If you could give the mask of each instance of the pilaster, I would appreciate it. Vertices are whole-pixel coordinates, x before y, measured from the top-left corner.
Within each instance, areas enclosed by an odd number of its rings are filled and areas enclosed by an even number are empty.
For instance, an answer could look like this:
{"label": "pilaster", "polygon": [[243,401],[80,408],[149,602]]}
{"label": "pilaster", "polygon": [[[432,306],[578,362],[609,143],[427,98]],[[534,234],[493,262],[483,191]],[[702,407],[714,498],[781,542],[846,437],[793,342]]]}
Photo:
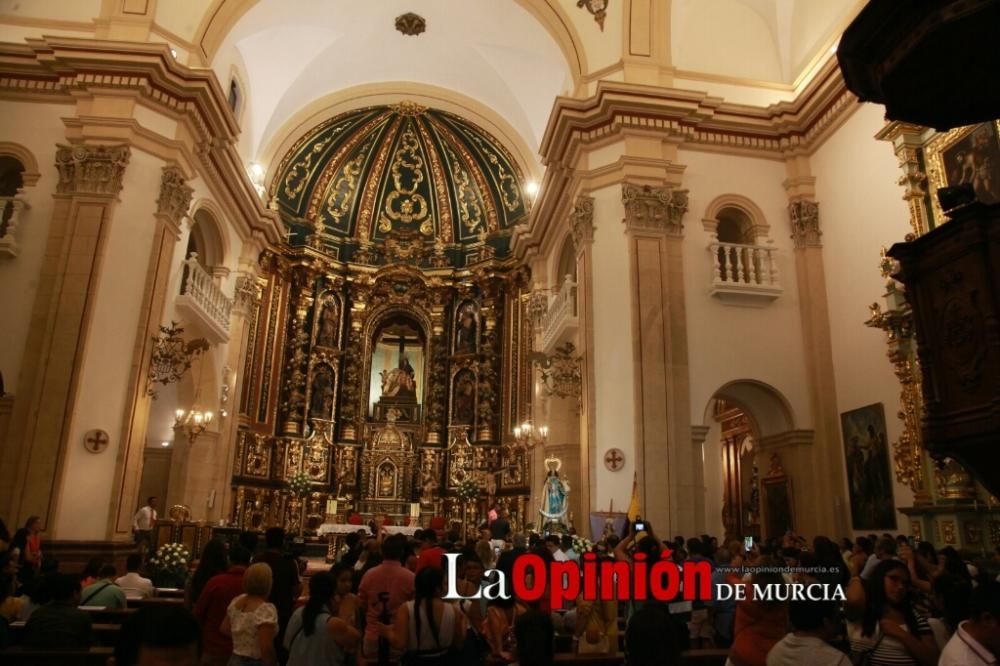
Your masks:
{"label": "pilaster", "polygon": [[695,533],[698,526],[695,497],[704,493],[695,483],[695,460],[691,441],[690,392],[686,313],[683,271],[683,217],[688,207],[687,191],[668,184],[658,186],[640,185],[624,182],[621,187],[629,249],[632,298],[633,356],[635,369],[636,461],[644,514],[661,534]]}
{"label": "pilaster", "polygon": [[[794,245],[794,257],[809,395],[814,424],[814,441],[810,447],[796,447],[787,454],[792,458],[784,463],[786,467],[800,470],[809,478],[793,479],[793,490],[797,507],[810,507],[809,511],[800,509],[795,512],[796,528],[799,532],[817,534],[843,534],[848,532],[849,507],[832,502],[830,498],[843,497],[845,492],[844,465],[841,443],[824,262],[821,240],[822,235],[818,203],[814,199],[813,180],[806,157],[796,157],[785,163],[789,177],[784,184],[789,197],[788,211]],[[808,464],[799,458],[808,457]]]}
{"label": "pilaster", "polygon": [[584,193],[576,197],[568,219],[576,253],[577,273],[577,301],[581,358],[581,389],[579,423],[579,447],[580,471],[578,489],[580,516],[578,520],[589,521],[589,513],[599,509],[594,502],[594,490],[597,484],[597,476],[595,462],[598,458],[594,415],[596,397],[594,389],[593,286],[594,198]]}
{"label": "pilaster", "polygon": [[50,530],[69,437],[69,425],[79,386],[81,365],[93,314],[101,261],[130,154],[128,145],[58,145],[55,164],[59,177],[36,299],[34,303],[15,406],[0,469],[0,513],[15,525],[32,515],[41,516],[45,530]]}

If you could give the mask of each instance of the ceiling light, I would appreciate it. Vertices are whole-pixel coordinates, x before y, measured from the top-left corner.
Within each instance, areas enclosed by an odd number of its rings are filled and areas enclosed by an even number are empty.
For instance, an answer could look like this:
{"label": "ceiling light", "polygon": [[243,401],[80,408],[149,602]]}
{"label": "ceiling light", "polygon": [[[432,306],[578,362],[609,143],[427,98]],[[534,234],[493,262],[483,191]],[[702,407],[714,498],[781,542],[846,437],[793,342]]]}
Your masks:
{"label": "ceiling light", "polygon": [[264,170],[262,166],[258,163],[254,162],[255,163],[251,163],[250,168],[251,173],[254,177],[258,179],[262,178],[264,174]]}
{"label": "ceiling light", "polygon": [[162,441],[161,444],[162,447],[169,447],[170,443],[169,441]]}
{"label": "ceiling light", "polygon": [[525,186],[526,191],[529,195],[533,196],[537,194],[539,190],[539,184],[534,180],[529,180]]}
{"label": "ceiling light", "polygon": [[171,48],[170,51],[171,54],[174,59],[176,59],[178,55],[177,51],[173,48]]}

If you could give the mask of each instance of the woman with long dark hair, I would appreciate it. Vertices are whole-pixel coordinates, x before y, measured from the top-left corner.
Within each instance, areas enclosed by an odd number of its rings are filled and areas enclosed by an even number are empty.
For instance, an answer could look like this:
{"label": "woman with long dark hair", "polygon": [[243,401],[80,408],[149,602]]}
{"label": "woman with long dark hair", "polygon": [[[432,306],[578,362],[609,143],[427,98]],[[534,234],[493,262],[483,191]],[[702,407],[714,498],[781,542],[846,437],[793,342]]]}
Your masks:
{"label": "woman with long dark hair", "polygon": [[853,611],[855,620],[848,623],[852,661],[856,663],[866,662],[874,666],[932,666],[937,663],[939,653],[930,627],[925,619],[915,613],[911,598],[911,579],[909,569],[905,563],[897,560],[884,560],[875,567],[866,587],[858,576],[852,578],[847,590],[845,606],[848,612]]}
{"label": "woman with long dark hair", "polygon": [[381,636],[389,640],[394,649],[405,651],[402,663],[426,665],[450,663],[451,654],[460,647],[464,638],[464,629],[462,615],[452,604],[447,604],[441,599],[443,576],[440,570],[429,566],[416,575],[414,600],[403,604],[397,612],[392,625],[377,624]]}
{"label": "woman with long dark hair", "polygon": [[[354,626],[338,616],[336,606],[338,587],[338,579],[333,573],[320,572],[311,577],[309,586],[310,596],[305,606],[294,611],[284,635],[284,645],[289,654],[287,666],[343,666],[347,661],[347,651],[353,649],[360,639],[360,634]],[[351,570],[347,568],[343,571],[349,592]]]}
{"label": "woman with long dark hair", "polygon": [[185,595],[185,602],[188,608],[192,608],[197,602],[207,582],[213,577],[226,571],[228,567],[228,553],[226,544],[217,539],[212,539],[204,546],[197,568],[190,578]]}

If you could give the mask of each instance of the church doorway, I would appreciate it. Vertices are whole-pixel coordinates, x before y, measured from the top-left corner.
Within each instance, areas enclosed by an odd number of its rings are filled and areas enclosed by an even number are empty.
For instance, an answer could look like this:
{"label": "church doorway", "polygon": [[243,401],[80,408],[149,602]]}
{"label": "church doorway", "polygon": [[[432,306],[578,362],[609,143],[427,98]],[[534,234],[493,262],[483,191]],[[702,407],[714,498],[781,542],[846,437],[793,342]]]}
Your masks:
{"label": "church doorway", "polygon": [[722,477],[722,522],[727,541],[751,536],[757,541],[761,537],[759,472],[755,439],[749,418],[741,408],[724,400],[714,400],[714,418],[719,424],[720,430]]}

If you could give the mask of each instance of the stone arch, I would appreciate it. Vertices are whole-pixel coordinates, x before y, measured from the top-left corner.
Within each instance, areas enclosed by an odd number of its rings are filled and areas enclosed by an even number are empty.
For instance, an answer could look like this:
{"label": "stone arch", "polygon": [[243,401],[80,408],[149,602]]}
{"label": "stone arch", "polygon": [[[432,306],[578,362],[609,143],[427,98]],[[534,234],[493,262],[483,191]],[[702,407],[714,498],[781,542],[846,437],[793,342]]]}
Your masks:
{"label": "stone arch", "polygon": [[730,220],[742,224],[735,219],[742,215],[746,220],[746,231],[752,239],[750,243],[768,237],[770,227],[761,208],[749,198],[738,194],[728,193],[719,196],[712,200],[707,207],[703,220],[703,227],[711,234],[719,233],[721,225]]}
{"label": "stone arch", "polygon": [[192,208],[193,212],[190,217],[190,225],[189,252],[193,247],[198,253],[199,263],[210,272],[214,274],[226,268],[228,255],[228,244],[226,240],[226,235],[221,225],[222,213],[216,204],[208,200],[201,200]]}
{"label": "stone arch", "polygon": [[715,391],[705,407],[703,425],[709,425],[713,416],[714,402],[720,399],[737,406],[745,412],[753,425],[755,434],[762,440],[769,438],[780,437],[796,431],[794,413],[788,400],[776,389],[770,385],[760,381],[751,379],[741,379],[728,382]]}
{"label": "stone arch", "polygon": [[556,256],[556,261],[553,267],[553,272],[551,284],[555,288],[561,287],[568,274],[574,281],[577,279],[576,248],[571,234],[567,234],[561,243],[559,252]]}
{"label": "stone arch", "polygon": [[31,187],[35,185],[41,176],[37,161],[32,152],[23,146],[17,143],[0,141],[0,157],[7,156],[16,159],[22,166],[21,178],[24,187]]}

